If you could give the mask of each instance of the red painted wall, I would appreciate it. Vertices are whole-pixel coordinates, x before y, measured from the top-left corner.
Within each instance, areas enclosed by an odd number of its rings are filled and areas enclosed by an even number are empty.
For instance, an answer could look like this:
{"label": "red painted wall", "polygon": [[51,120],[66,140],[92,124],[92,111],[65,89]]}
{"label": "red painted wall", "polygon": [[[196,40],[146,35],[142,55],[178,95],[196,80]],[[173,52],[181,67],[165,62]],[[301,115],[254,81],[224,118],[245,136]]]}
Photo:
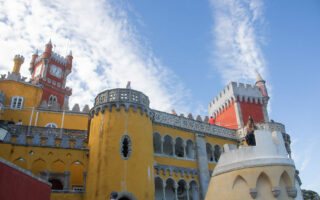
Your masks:
{"label": "red painted wall", "polygon": [[43,87],[43,92],[41,102],[44,100],[47,101],[48,104],[50,95],[52,95],[56,96],[61,109],[64,103],[64,100],[65,94],[57,91],[57,90],[51,88],[46,86]]}
{"label": "red painted wall", "polygon": [[236,115],[234,104],[234,103],[232,104],[224,110],[221,114],[216,117],[216,125],[221,126],[232,129],[238,129]]}
{"label": "red painted wall", "polygon": [[244,123],[244,125],[246,125],[249,117],[250,116],[252,117],[255,123],[264,121],[264,118],[262,108],[262,104],[259,103],[259,104],[247,102],[240,102],[240,106],[242,114],[242,118]]}
{"label": "red painted wall", "polygon": [[24,173],[5,164],[0,162],[0,199],[3,200],[50,200],[50,190],[51,192],[50,186]]}

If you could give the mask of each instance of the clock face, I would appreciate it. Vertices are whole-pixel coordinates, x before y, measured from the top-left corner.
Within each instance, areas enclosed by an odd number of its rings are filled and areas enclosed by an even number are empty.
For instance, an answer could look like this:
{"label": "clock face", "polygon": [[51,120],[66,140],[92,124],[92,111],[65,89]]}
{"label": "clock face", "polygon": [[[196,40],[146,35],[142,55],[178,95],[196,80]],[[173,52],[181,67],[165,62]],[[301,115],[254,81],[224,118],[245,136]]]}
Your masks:
{"label": "clock face", "polygon": [[39,65],[36,69],[34,75],[35,76],[37,76],[41,73],[42,65]]}
{"label": "clock face", "polygon": [[61,68],[56,66],[57,65],[50,65],[50,74],[58,78],[61,78],[62,76],[62,69]]}

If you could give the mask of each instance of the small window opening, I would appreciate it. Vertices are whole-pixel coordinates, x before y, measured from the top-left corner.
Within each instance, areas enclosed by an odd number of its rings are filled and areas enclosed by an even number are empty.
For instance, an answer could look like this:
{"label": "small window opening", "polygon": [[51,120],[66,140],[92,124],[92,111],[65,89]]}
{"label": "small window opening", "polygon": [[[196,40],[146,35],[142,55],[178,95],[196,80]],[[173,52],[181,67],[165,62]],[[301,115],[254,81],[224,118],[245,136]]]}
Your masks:
{"label": "small window opening", "polygon": [[129,143],[127,138],[126,138],[123,140],[122,153],[125,158],[129,157],[128,156],[129,151],[127,150],[129,150],[128,145]]}

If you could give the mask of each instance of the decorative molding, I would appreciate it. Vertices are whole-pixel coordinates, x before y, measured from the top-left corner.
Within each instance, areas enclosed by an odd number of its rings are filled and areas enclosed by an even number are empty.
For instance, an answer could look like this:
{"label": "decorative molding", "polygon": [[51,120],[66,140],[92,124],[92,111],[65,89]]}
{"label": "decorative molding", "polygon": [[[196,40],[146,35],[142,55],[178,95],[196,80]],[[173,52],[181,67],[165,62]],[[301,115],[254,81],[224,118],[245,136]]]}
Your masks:
{"label": "decorative molding", "polygon": [[176,128],[180,128],[187,131],[203,135],[214,136],[235,140],[237,139],[236,135],[236,131],[234,130],[222,127],[209,124],[205,122],[202,122],[195,120],[179,116],[174,115],[167,113],[159,111],[153,110],[154,115],[153,119],[153,123],[167,126]]}
{"label": "decorative molding", "polygon": [[155,164],[154,167],[156,171],[157,175],[159,175],[161,170],[163,171],[163,175],[167,175],[166,174],[169,169],[169,174],[171,177],[174,172],[177,177],[178,175],[179,171],[182,175],[182,177],[184,177],[186,173],[186,177],[188,177],[189,179],[190,174],[193,179],[196,174],[198,177],[199,172],[198,169],[188,168],[173,166],[157,164]]}

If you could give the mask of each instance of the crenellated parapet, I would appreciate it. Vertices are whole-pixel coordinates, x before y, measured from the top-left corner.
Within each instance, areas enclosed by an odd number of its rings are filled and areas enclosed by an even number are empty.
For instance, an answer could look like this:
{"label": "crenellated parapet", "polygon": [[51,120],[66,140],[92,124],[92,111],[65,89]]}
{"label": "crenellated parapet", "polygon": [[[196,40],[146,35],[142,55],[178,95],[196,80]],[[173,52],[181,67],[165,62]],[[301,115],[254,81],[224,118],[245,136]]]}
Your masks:
{"label": "crenellated parapet", "polygon": [[236,101],[243,102],[248,102],[258,104],[263,104],[263,100],[262,95],[258,87],[249,84],[245,84],[241,83],[231,82],[230,84],[226,86],[220,94],[216,96],[214,100],[210,103],[208,107],[210,116],[217,116],[233,103]]}
{"label": "crenellated parapet", "polygon": [[94,107],[91,109],[90,114],[91,118],[95,113],[97,115],[100,111],[104,114],[105,109],[108,109],[110,113],[112,109],[112,107],[116,107],[116,110],[119,111],[122,105],[123,107],[124,105],[125,111],[128,111],[130,107],[133,107],[133,111],[136,112],[139,107],[141,114],[145,112],[147,116],[151,116],[152,112],[150,108],[149,107],[150,101],[149,103],[149,98],[141,92],[135,90],[129,89],[125,89],[117,88],[119,89],[104,90],[106,91],[99,93],[95,99]]}
{"label": "crenellated parapet", "polygon": [[167,113],[159,111],[153,110],[154,115],[153,119],[153,123],[155,123],[171,127],[178,128],[189,131],[195,133],[197,133],[205,135],[215,136],[229,139],[236,140],[237,139],[236,132],[235,130],[230,129],[219,126],[213,125],[206,122],[204,122],[192,119],[193,118],[188,118]]}
{"label": "crenellated parapet", "polygon": [[5,143],[9,143],[17,145],[37,146],[42,147],[70,148],[73,149],[87,149],[84,145],[87,141],[87,131],[76,130],[66,129],[53,128],[43,127],[21,126],[17,125],[8,125],[8,131],[2,142]]}

